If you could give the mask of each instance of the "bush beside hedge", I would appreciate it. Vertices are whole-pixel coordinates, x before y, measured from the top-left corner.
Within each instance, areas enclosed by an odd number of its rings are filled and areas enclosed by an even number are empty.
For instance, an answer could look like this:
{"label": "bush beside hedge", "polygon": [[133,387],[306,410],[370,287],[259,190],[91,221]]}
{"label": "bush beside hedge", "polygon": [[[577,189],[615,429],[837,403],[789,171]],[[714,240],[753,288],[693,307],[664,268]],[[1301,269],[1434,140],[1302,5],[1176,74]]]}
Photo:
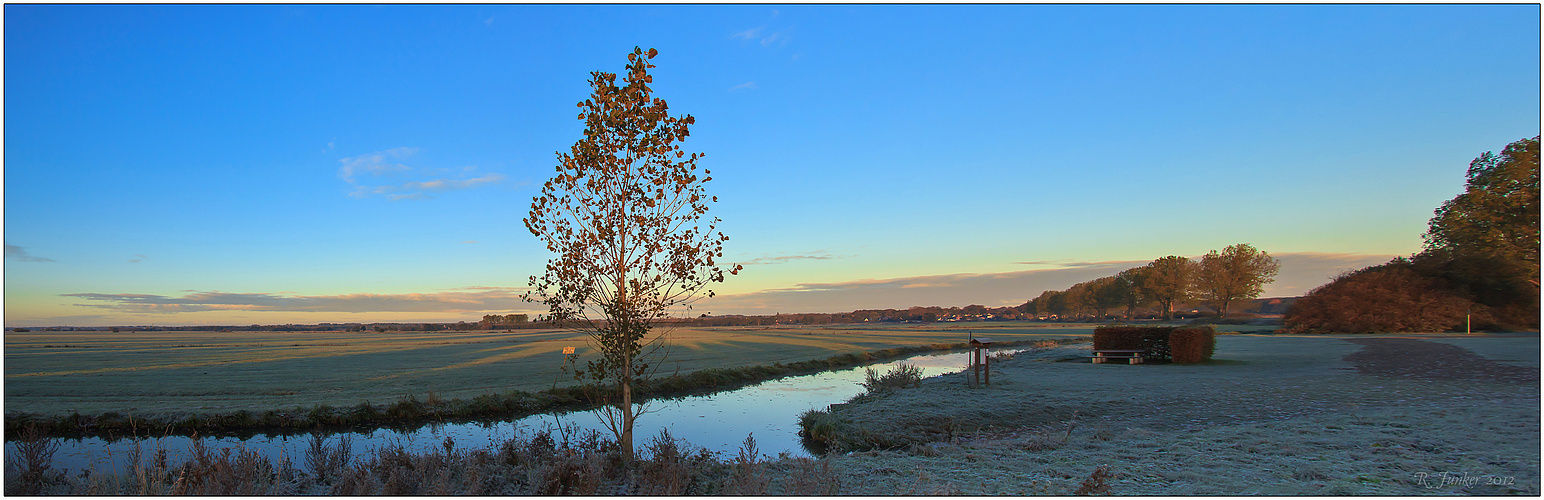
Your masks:
{"label": "bush beside hedge", "polygon": [[1173,330],[1169,336],[1169,344],[1172,356],[1172,361],[1176,363],[1196,363],[1210,360],[1215,352],[1215,330],[1210,326],[1201,326],[1199,327],[1190,327]]}

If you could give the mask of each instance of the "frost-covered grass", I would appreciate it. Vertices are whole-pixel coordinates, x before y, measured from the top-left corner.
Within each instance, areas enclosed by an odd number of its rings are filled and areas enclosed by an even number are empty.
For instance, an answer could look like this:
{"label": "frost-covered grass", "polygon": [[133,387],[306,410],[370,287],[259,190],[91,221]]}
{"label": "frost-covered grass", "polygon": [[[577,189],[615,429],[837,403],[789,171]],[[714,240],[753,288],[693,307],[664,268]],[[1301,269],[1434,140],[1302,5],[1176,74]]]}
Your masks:
{"label": "frost-covered grass", "polygon": [[[5,410],[47,416],[112,412],[142,417],[172,414],[208,414],[327,406],[352,407],[367,401],[379,405],[411,397],[469,398],[516,391],[533,392],[576,383],[563,369],[563,347],[574,346],[582,357],[590,353],[583,335],[561,330],[518,330],[514,331],[362,332],[7,332],[4,337]],[[999,341],[1089,335],[1093,326],[1023,322],[989,323],[683,328],[667,332],[671,350],[658,375],[803,361],[905,346],[965,342],[969,331],[988,332]]]}
{"label": "frost-covered grass", "polygon": [[[1086,354],[1087,344],[1024,354],[1010,361],[994,362],[993,387],[969,390],[960,375],[925,380],[920,388],[864,395],[829,410],[826,433],[836,445],[859,450],[832,460],[848,494],[899,494],[894,481],[904,479],[908,488],[923,483],[922,492],[970,494],[1070,494],[1101,464],[1116,474],[1109,484],[1111,493],[1157,495],[1540,494],[1540,386],[1462,381],[1399,379],[1359,374],[1340,359],[1358,347],[1333,337],[1240,336],[1219,337],[1216,363],[1196,365],[1109,365],[1067,361]],[[1532,357],[1538,357],[1538,339],[1532,338]]]}

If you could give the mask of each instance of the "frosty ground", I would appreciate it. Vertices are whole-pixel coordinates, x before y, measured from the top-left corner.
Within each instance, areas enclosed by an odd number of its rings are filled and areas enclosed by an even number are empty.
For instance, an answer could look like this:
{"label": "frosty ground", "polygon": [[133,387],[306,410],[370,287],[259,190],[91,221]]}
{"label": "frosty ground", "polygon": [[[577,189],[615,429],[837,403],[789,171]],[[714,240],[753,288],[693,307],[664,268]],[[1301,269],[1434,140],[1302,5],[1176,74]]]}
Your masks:
{"label": "frosty ground", "polygon": [[925,380],[921,387],[862,396],[830,409],[854,449],[880,443],[881,448],[831,457],[845,494],[943,493],[948,494],[1070,494],[1102,464],[1114,475],[1105,482],[1110,493],[1152,495],[1540,494],[1540,434],[1539,335],[1535,333],[1499,335],[1370,335],[1352,336],[1220,335],[1215,361],[1196,365],[1159,364],[1133,365],[1087,363],[1088,343],[1032,352],[993,365],[992,387],[969,390],[960,375]]}

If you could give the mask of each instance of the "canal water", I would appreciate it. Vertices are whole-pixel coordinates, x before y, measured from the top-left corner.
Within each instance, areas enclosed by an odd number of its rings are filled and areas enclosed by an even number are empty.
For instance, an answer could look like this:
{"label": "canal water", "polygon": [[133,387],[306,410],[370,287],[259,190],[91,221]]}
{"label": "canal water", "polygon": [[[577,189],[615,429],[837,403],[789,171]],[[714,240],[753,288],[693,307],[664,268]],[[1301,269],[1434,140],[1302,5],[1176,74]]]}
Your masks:
{"label": "canal water", "polygon": [[[697,446],[734,455],[748,434],[754,436],[759,453],[769,455],[811,456],[798,435],[798,416],[809,409],[825,409],[828,405],[845,401],[863,392],[864,370],[870,367],[882,373],[903,362],[921,368],[924,378],[963,371],[969,361],[966,351],[918,356],[890,362],[778,379],[715,394],[649,402],[646,413],[637,419],[634,445],[641,446],[666,428],[672,436]],[[409,433],[380,428],[369,432],[335,434],[327,438],[330,446],[343,434],[351,435],[355,456],[398,443],[414,453],[442,449],[447,437],[454,440],[456,449],[495,449],[518,433],[528,437],[537,430],[548,429],[558,438],[557,425],[586,434],[592,429],[609,438],[610,434],[595,410],[560,414],[538,414],[514,421],[427,425]],[[171,465],[179,464],[190,455],[191,438],[174,435],[157,440],[108,442],[102,438],[61,439],[53,468],[100,473],[124,472],[130,451],[140,446],[147,460],[158,446],[166,451]],[[259,434],[248,438],[224,437],[203,439],[205,446],[216,453],[225,448],[243,448],[257,452],[276,462],[285,458],[301,468],[311,438],[307,435],[273,436]],[[7,463],[16,458],[15,441],[6,443]]]}

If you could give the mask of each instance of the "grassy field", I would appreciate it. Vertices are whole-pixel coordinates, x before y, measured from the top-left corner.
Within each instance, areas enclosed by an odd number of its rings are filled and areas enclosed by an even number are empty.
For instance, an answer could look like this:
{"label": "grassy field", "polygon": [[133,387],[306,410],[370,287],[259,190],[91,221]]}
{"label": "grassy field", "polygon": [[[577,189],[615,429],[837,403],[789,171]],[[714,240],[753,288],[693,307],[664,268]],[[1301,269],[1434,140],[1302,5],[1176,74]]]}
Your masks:
{"label": "grassy field", "polygon": [[[441,398],[463,398],[514,390],[535,391],[573,382],[561,369],[563,346],[575,346],[582,357],[589,350],[582,335],[556,330],[454,332],[34,332],[5,334],[4,412],[24,412],[38,415],[89,414],[113,411],[142,416],[175,413],[214,413],[241,410],[258,411],[319,405],[348,406],[367,401],[380,405],[411,395],[424,400],[431,391]],[[846,353],[925,344],[964,342],[968,332],[1002,341],[1088,335],[1094,325],[1021,322],[755,327],[681,328],[668,333],[672,349],[659,375],[705,369],[798,362]]]}
{"label": "grassy field", "polygon": [[[462,448],[447,440],[443,450],[412,453],[390,447],[358,453],[351,462],[313,461],[313,454],[275,462],[194,450],[199,459],[171,465],[141,458],[126,474],[7,469],[7,493],[98,495],[117,494],[585,494],[990,495],[1069,495],[1080,491],[1121,495],[1536,495],[1540,493],[1539,335],[1393,335],[1315,336],[1245,334],[1220,337],[1216,361],[1200,364],[1090,364],[1088,343],[1048,344],[993,363],[993,386],[970,390],[958,374],[926,379],[919,386],[870,393],[830,408],[842,427],[835,435],[883,445],[817,459],[760,456],[750,451],[708,452],[650,437],[642,447],[640,464],[627,473],[605,441],[562,438],[556,449],[551,438],[517,433],[507,443],[487,448]],[[1399,360],[1419,359],[1422,370],[1371,368],[1364,356],[1381,338],[1428,346]],[[1469,353],[1444,352],[1433,360],[1431,344],[1459,345]],[[923,329],[893,328],[905,339]],[[1070,336],[1068,327],[1054,327],[1060,337]]]}
{"label": "grassy field", "polygon": [[[1102,464],[1114,475],[1105,482],[1113,494],[1156,495],[1377,495],[1540,494],[1539,337],[1502,335],[1449,336],[1432,334],[1339,336],[1235,335],[1219,337],[1215,362],[1195,365],[1087,364],[1088,343],[1027,354],[995,364],[992,388],[968,390],[958,375],[927,380],[921,387],[861,396],[829,410],[825,432],[837,447],[864,450],[832,457],[832,468],[847,494],[1070,494]],[[1534,370],[1532,382],[1430,378],[1423,363],[1407,377],[1364,374],[1345,357],[1364,348],[1354,342],[1381,338],[1409,338],[1464,347],[1492,362]]]}

